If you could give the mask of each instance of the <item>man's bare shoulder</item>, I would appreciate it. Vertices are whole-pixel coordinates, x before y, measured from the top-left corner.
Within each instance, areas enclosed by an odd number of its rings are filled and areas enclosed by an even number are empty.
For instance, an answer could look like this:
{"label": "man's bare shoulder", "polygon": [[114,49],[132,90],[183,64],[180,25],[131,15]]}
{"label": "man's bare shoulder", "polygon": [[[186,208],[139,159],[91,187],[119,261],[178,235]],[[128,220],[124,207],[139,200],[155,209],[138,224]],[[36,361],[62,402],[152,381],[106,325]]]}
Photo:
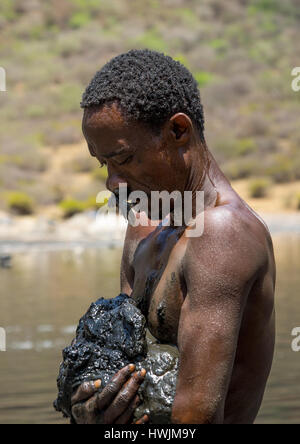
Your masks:
{"label": "man's bare shoulder", "polygon": [[188,238],[184,261],[188,268],[199,266],[233,275],[239,273],[241,279],[247,279],[259,269],[265,266],[269,259],[272,252],[272,243],[270,234],[265,224],[250,208],[245,205],[239,204],[235,205],[227,204],[204,211],[204,230],[201,236]]}
{"label": "man's bare shoulder", "polygon": [[265,243],[271,239],[267,226],[259,215],[253,211],[250,207],[243,203],[238,202],[219,206],[212,208],[205,212],[205,225],[208,231],[212,230],[217,235],[220,231],[226,236],[234,237],[237,241],[242,239],[243,240],[250,239]]}

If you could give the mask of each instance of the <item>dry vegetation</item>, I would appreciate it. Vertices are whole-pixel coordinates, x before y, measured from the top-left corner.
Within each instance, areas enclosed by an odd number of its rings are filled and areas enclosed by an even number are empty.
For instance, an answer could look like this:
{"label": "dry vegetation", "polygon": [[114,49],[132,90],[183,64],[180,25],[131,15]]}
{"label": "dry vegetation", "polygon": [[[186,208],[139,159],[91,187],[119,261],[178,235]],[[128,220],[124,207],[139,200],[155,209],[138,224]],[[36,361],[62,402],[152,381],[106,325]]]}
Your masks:
{"label": "dry vegetation", "polygon": [[[7,196],[12,192],[21,191],[30,198],[32,210],[47,205],[56,205],[69,198],[84,203],[102,187],[105,177],[83,147],[71,149],[60,147],[81,144],[81,111],[79,105],[83,90],[97,69],[112,57],[129,49],[146,47],[168,53],[182,62],[193,72],[200,86],[205,107],[208,144],[230,178],[238,180],[256,176],[280,184],[300,180],[300,159],[299,94],[291,90],[291,69],[300,63],[299,31],[300,13],[298,0],[152,0],[145,2],[138,0],[25,0],[0,0],[0,38],[3,43],[0,50],[0,63],[7,71],[7,93],[0,93],[0,163],[1,207],[12,205]],[[299,206],[299,193],[291,198],[292,206]]]}

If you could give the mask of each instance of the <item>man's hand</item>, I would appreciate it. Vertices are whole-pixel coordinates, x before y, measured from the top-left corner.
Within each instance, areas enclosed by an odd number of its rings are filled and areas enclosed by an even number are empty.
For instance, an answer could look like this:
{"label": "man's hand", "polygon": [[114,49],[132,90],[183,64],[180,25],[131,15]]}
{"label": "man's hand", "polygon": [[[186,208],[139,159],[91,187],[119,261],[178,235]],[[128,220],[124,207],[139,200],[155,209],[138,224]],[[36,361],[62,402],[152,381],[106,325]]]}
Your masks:
{"label": "man's hand", "polygon": [[[72,414],[77,424],[129,424],[135,410],[140,402],[137,392],[146,374],[145,368],[138,372],[133,373],[135,369],[135,365],[131,364],[122,369],[117,373],[103,390],[99,392],[101,385],[101,381],[86,382],[81,385],[73,396],[71,401],[72,405]],[[145,414],[142,418],[135,422],[135,424],[144,424],[150,419]]]}

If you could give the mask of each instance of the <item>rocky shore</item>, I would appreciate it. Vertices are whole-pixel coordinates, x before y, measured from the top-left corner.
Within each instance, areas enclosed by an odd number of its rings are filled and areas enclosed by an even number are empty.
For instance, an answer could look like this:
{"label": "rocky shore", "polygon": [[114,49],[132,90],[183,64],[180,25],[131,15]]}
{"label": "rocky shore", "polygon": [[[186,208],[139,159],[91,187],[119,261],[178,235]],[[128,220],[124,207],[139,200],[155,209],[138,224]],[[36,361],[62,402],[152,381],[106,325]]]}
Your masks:
{"label": "rocky shore", "polygon": [[58,220],[47,218],[42,216],[32,217],[15,217],[5,213],[0,213],[0,241],[14,240],[15,241],[65,241],[82,240],[98,240],[107,239],[108,235],[112,239],[123,239],[127,225],[124,218],[112,215],[102,216],[97,216],[95,211],[88,212],[76,215],[69,219],[63,220]]}
{"label": "rocky shore", "polygon": [[[13,216],[7,213],[0,212],[0,253],[4,254],[8,252],[12,249],[18,247],[22,244],[25,249],[38,244],[50,245],[56,249],[64,246],[70,248],[77,245],[86,246],[122,246],[124,240],[127,224],[123,217],[119,217],[113,214],[97,216],[96,212],[91,211],[76,215],[69,219],[53,219],[42,216],[33,216],[21,217]],[[268,226],[273,235],[281,233],[300,233],[300,213],[278,214],[267,213],[265,214],[260,214]]]}
{"label": "rocky shore", "polygon": [[97,216],[96,212],[92,211],[76,215],[69,219],[63,220],[53,219],[42,216],[31,217],[17,217],[4,213],[0,213],[0,253],[4,253],[21,246],[29,248],[37,244],[52,245],[55,249],[66,246],[69,248],[73,246],[82,245],[94,245],[121,246],[124,240],[127,224],[124,218],[113,215],[101,216]]}

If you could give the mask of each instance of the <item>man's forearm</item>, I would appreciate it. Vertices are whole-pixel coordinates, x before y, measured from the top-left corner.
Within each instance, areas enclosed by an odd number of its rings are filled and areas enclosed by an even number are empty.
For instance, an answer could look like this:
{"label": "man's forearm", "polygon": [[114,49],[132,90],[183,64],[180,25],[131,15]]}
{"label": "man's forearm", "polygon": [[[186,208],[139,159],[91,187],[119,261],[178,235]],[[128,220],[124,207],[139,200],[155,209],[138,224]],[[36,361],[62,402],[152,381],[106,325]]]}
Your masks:
{"label": "man's forearm", "polygon": [[176,395],[173,406],[171,419],[172,423],[177,424],[224,424],[224,413],[223,409],[212,407],[217,404],[213,401],[206,401],[205,404],[198,399],[198,401],[194,396],[190,397],[186,394],[182,396]]}

